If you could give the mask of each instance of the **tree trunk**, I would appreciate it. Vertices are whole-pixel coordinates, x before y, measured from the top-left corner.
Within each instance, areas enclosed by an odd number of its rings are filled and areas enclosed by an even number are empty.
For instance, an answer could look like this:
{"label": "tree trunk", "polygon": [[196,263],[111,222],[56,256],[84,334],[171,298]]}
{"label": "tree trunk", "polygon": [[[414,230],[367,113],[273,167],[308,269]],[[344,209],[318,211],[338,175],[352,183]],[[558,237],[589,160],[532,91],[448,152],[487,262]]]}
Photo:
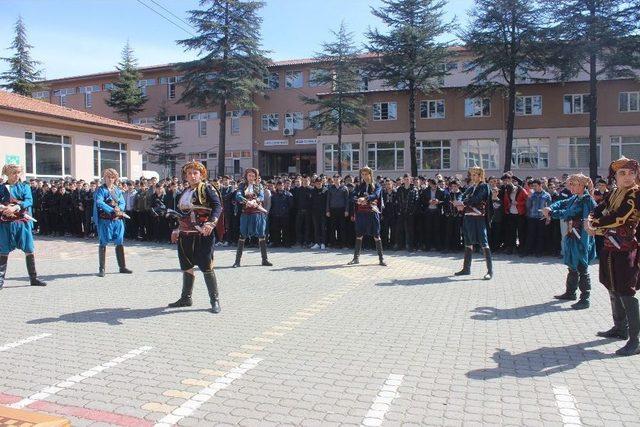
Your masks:
{"label": "tree trunk", "polygon": [[342,120],[341,118],[338,122],[338,131],[337,138],[338,136],[337,151],[337,171],[338,175],[342,176]]}
{"label": "tree trunk", "polygon": [[507,131],[505,145],[505,155],[504,159],[503,172],[511,171],[511,164],[513,141],[515,121],[516,86],[516,78],[515,67],[510,70],[508,86],[508,98],[507,102],[508,106],[507,121],[506,125],[507,127]]}
{"label": "tree trunk", "polygon": [[410,132],[410,139],[409,143],[410,153],[410,163],[411,175],[414,177],[418,176],[418,172],[416,150],[416,130],[415,107],[416,97],[415,90],[415,82],[411,81],[409,83],[409,110]]}
{"label": "tree trunk", "polygon": [[217,175],[221,176],[225,175],[225,162],[226,158],[225,154],[226,150],[226,121],[227,103],[225,97],[220,104],[220,112],[219,135],[218,163],[217,168],[218,168]]}
{"label": "tree trunk", "polygon": [[589,108],[589,174],[591,179],[595,181],[598,175],[598,170],[597,157],[598,153],[597,138],[597,81],[596,56],[593,52],[590,56],[590,85]]}

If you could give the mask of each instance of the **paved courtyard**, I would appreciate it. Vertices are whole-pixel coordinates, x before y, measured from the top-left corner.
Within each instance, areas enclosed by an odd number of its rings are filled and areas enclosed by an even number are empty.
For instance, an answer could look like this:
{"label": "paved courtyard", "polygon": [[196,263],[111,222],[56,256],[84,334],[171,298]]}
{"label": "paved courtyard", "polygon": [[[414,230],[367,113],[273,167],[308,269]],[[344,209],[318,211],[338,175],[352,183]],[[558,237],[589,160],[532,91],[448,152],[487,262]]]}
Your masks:
{"label": "paved courtyard", "polygon": [[128,264],[134,275],[118,275],[112,247],[108,252],[106,279],[96,278],[97,250],[95,242],[37,239],[37,269],[50,286],[38,289],[28,286],[23,254],[15,252],[10,258],[5,289],[0,292],[2,314],[0,404],[67,417],[74,425],[319,425],[636,425],[640,425],[640,356],[622,359],[611,355],[623,342],[597,338],[594,332],[611,327],[609,304],[605,290],[597,282],[597,266],[591,267],[594,289],[591,309],[577,312],[550,297],[562,291],[566,269],[557,259],[496,257],[494,281],[481,281],[485,263],[475,254],[471,277],[453,278],[461,263],[458,255],[389,253],[387,268],[378,267],[373,252],[363,254],[360,266],[347,266],[351,253],[275,250],[269,255],[274,267],[259,267],[260,255],[254,248],[245,252],[242,269],[230,269],[235,253],[232,248],[218,250],[215,256],[223,313],[211,315],[202,276],[197,274],[193,308],[169,309],[165,306],[179,297],[181,280],[174,246],[134,244],[128,247]]}

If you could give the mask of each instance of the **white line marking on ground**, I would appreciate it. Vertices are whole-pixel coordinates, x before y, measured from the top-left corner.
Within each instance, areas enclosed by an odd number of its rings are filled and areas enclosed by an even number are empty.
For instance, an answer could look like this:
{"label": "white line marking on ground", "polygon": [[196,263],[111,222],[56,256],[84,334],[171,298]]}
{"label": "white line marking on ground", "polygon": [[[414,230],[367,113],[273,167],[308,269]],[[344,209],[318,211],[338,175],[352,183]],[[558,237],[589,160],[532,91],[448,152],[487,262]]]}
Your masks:
{"label": "white line marking on ground", "polygon": [[210,385],[202,389],[196,394],[186,401],[183,404],[161,419],[155,425],[155,427],[166,427],[175,425],[184,418],[189,416],[203,404],[212,398],[216,393],[232,384],[235,380],[240,378],[248,371],[256,367],[258,363],[263,360],[259,358],[250,358],[245,360],[238,366],[233,368],[223,376],[218,378]]}
{"label": "white line marking on ground", "polygon": [[53,386],[46,387],[39,392],[32,395],[13,404],[9,405],[9,407],[17,409],[24,408],[35,402],[48,398],[48,397],[57,393],[64,389],[71,387],[107,369],[115,366],[127,360],[146,352],[153,347],[148,346],[144,346],[137,349],[132,350],[125,354],[100,365],[94,367],[78,375],[75,375]]}
{"label": "white line marking on ground", "polygon": [[385,414],[389,411],[392,401],[399,396],[397,391],[402,382],[404,375],[396,374],[390,374],[377,395],[374,399],[372,404],[361,424],[363,426],[372,427],[381,425],[384,420]]}
{"label": "white line marking on ground", "polygon": [[43,334],[36,335],[14,342],[6,344],[2,346],[0,346],[0,352],[6,351],[13,348],[20,346],[24,344],[38,340],[52,335],[49,333],[41,333]]}
{"label": "white line marking on ground", "polygon": [[567,427],[582,426],[579,413],[575,405],[576,401],[575,397],[570,392],[566,386],[557,386],[553,385],[553,391],[555,398],[562,420],[564,426]]}

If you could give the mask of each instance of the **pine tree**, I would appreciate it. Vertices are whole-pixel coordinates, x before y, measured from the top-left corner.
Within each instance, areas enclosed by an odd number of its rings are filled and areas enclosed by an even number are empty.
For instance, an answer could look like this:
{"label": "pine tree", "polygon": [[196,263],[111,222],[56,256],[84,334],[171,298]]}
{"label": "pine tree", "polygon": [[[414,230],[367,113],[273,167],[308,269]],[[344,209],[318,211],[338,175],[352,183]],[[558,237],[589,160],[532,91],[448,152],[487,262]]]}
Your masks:
{"label": "pine tree", "polygon": [[511,165],[517,91],[517,81],[521,79],[532,78],[532,72],[545,70],[544,45],[541,41],[541,14],[534,1],[522,0],[475,0],[475,6],[470,15],[470,20],[465,30],[461,33],[460,38],[473,55],[473,59],[467,65],[467,71],[476,71],[476,75],[467,89],[472,96],[489,96],[495,93],[499,93],[507,97],[507,115],[504,172],[511,170]]}
{"label": "pine tree", "polygon": [[258,108],[253,101],[253,95],[264,90],[263,77],[266,73],[268,62],[264,51],[260,48],[261,38],[260,30],[262,21],[257,12],[263,6],[263,2],[257,1],[227,0],[200,0],[203,10],[191,10],[189,20],[198,34],[194,37],[177,42],[189,50],[195,50],[201,58],[185,63],[180,69],[185,73],[182,82],[184,89],[179,102],[187,103],[191,108],[218,108],[220,116],[218,158],[218,174],[224,174],[225,168],[226,132],[226,118],[228,106],[232,105],[238,108],[252,110]]}
{"label": "pine tree", "polygon": [[109,107],[113,108],[115,112],[125,117],[127,122],[131,122],[132,116],[139,112],[144,110],[143,106],[147,102],[147,98],[143,93],[137,82],[142,78],[141,74],[137,69],[137,61],[128,40],[122,51],[122,57],[121,61],[116,68],[119,70],[119,80],[114,83],[114,87],[110,92],[110,97],[104,101]]}
{"label": "pine tree", "polygon": [[344,126],[364,127],[367,117],[366,108],[363,95],[358,93],[361,76],[357,59],[359,52],[353,42],[353,36],[342,23],[338,32],[333,32],[336,41],[322,44],[322,52],[315,57],[325,68],[314,76],[310,83],[320,86],[331,85],[332,89],[330,94],[319,97],[310,97],[302,96],[301,99],[307,104],[317,106],[318,115],[309,118],[310,127],[323,131],[337,132],[337,174],[342,175],[342,136]]}
{"label": "pine tree", "polygon": [[176,155],[173,151],[181,145],[171,128],[171,124],[168,120],[166,104],[163,102],[155,117],[155,122],[153,127],[157,132],[156,142],[152,144],[149,150],[153,157],[152,163],[158,164],[163,167],[165,177],[170,176],[175,176]]}
{"label": "pine tree", "polygon": [[416,96],[419,91],[426,93],[439,90],[441,80],[447,73],[446,64],[451,55],[448,49],[450,43],[437,41],[438,39],[453,29],[453,23],[443,21],[445,0],[381,0],[384,5],[378,9],[372,9],[373,15],[381,19],[388,28],[388,32],[383,33],[375,29],[368,31],[367,36],[369,40],[367,49],[380,57],[378,61],[371,61],[373,75],[382,79],[388,86],[409,92],[410,158],[412,175],[417,177],[416,138]]}
{"label": "pine tree", "polygon": [[15,37],[9,49],[15,49],[15,55],[1,59],[9,63],[9,70],[0,74],[0,80],[5,81],[0,87],[25,96],[31,96],[33,92],[42,88],[42,84],[38,83],[42,80],[42,70],[38,69],[40,62],[31,59],[30,50],[33,46],[28,43],[24,21],[20,15],[15,25]]}
{"label": "pine tree", "polygon": [[617,0],[544,0],[550,22],[549,29],[549,38],[553,47],[550,56],[551,63],[556,67],[561,80],[567,80],[583,72],[589,76],[589,94],[588,98],[589,120],[589,173],[592,178],[597,178],[597,117],[598,81],[603,78],[633,78],[638,76],[637,71],[640,67],[640,7],[639,1]]}

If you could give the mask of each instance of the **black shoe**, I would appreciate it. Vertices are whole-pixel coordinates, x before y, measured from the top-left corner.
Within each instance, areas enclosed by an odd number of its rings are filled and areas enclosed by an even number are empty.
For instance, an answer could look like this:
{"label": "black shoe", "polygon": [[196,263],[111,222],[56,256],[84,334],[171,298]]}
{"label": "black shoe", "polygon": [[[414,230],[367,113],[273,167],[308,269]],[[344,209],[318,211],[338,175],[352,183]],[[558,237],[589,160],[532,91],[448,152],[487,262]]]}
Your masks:
{"label": "black shoe", "polygon": [[43,281],[37,278],[35,278],[30,280],[30,285],[32,286],[36,286],[43,287],[48,285]]}
{"label": "black shoe", "polygon": [[237,268],[241,266],[240,263],[241,262],[236,261],[232,266],[233,268]]}
{"label": "black shoe", "polygon": [[100,269],[97,275],[99,277],[105,277],[105,271],[104,269]]}
{"label": "black shoe", "polygon": [[472,274],[469,272],[471,271],[465,270],[464,269],[458,272],[454,273],[455,276],[463,276]]}
{"label": "black shoe", "polygon": [[554,298],[560,300],[569,300],[573,301],[577,299],[577,297],[575,293],[564,292],[566,293],[559,295],[555,295]]}
{"label": "black shoe", "polygon": [[262,259],[262,264],[260,265],[265,266],[273,266],[273,264],[267,260],[265,258],[263,261]]}
{"label": "black shoe", "polygon": [[348,261],[347,265],[354,265],[359,264],[359,260],[358,258],[354,258],[349,262]]}
{"label": "black shoe", "polygon": [[621,348],[614,353],[620,356],[631,356],[640,353],[640,344],[637,338],[632,338]]}
{"label": "black shoe", "polygon": [[212,304],[211,312],[215,314],[216,314],[220,313],[221,309],[220,305],[218,300],[214,300]]}
{"label": "black shoe", "polygon": [[121,267],[120,269],[119,267],[119,273],[126,274],[132,274],[132,271],[125,267]]}
{"label": "black shoe", "polygon": [[382,266],[387,266],[387,263],[383,260],[379,260],[379,265]]}
{"label": "black shoe", "polygon": [[622,331],[616,328],[617,327],[612,327],[610,330],[597,332],[596,336],[607,338],[626,340],[628,339],[628,332],[626,331]]}
{"label": "black shoe", "polygon": [[173,303],[168,304],[168,307],[173,308],[184,307],[188,307],[192,306],[193,303],[191,298],[180,298],[180,299]]}
{"label": "black shoe", "polygon": [[483,280],[491,280],[492,278],[492,273],[488,272],[483,276]]}
{"label": "black shoe", "polygon": [[572,304],[571,307],[575,310],[581,310],[586,309],[590,307],[590,304],[588,299],[581,299],[576,303]]}

